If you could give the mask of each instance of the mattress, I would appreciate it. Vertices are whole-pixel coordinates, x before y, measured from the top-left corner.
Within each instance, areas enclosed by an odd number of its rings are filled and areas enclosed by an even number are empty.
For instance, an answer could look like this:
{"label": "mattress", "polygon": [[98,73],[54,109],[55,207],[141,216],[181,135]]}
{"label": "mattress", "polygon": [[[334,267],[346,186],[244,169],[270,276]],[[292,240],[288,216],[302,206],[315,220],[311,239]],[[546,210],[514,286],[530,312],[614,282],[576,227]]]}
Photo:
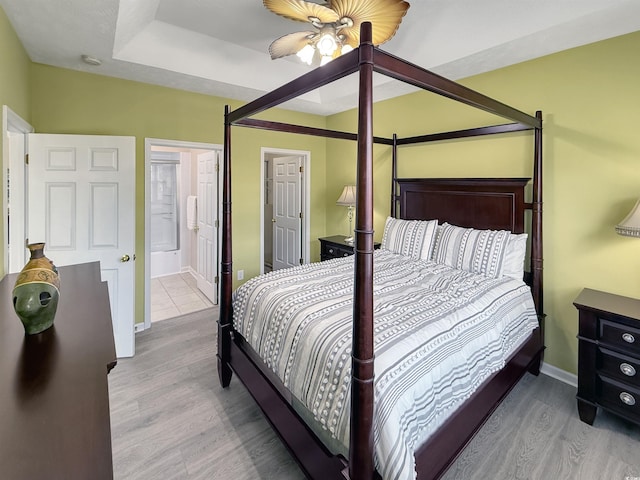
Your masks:
{"label": "mattress", "polygon": [[[429,261],[416,260],[381,249],[374,253],[374,313],[375,387],[374,436],[376,467],[384,479],[409,480],[415,478],[414,452],[488,377],[503,367],[510,356],[529,336],[538,323],[530,289],[522,282],[506,276],[494,279]],[[234,327],[291,393],[294,403],[303,406],[315,423],[314,428],[332,443],[346,447],[349,441],[349,426],[353,280],[354,257],[347,257],[273,272],[251,279],[234,292]]]}

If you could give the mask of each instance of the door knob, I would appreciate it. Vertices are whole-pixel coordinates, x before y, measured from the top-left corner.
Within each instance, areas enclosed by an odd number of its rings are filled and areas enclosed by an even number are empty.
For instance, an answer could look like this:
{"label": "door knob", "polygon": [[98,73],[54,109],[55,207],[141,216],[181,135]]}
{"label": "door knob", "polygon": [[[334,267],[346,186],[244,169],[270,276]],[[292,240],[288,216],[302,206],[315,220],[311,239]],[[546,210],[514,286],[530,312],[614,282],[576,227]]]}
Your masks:
{"label": "door knob", "polygon": [[128,262],[130,260],[130,256],[127,254],[126,254],[121,257],[120,261],[124,263],[124,262]]}
{"label": "door knob", "polygon": [[276,223],[276,219],[274,218],[272,218],[272,223]]}

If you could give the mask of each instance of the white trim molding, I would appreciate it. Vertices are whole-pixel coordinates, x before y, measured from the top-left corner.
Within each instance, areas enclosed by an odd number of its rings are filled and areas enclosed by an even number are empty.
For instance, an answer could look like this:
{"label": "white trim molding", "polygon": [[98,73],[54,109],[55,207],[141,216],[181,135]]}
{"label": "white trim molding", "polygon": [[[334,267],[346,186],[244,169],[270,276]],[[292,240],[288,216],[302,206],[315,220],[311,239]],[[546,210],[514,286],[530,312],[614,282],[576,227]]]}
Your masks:
{"label": "white trim molding", "polygon": [[577,375],[573,374],[561,369],[547,363],[543,362],[540,371],[541,373],[563,382],[577,388]]}
{"label": "white trim molding", "polygon": [[[9,206],[9,193],[14,213],[12,217],[3,214],[4,230],[3,243],[4,247],[3,270],[5,274],[19,271],[25,263],[24,235],[25,229],[25,165],[23,156],[26,152],[28,134],[34,132],[34,128],[27,122],[14,112],[6,105],[2,105],[2,164],[3,172],[2,177],[3,181],[2,192],[2,211],[7,213]],[[16,155],[11,155],[10,142],[18,142],[13,145],[18,147],[20,158]],[[10,172],[11,191],[8,190],[7,172]],[[13,139],[10,138],[10,133],[21,136]],[[13,240],[9,236],[10,230],[12,233]]]}

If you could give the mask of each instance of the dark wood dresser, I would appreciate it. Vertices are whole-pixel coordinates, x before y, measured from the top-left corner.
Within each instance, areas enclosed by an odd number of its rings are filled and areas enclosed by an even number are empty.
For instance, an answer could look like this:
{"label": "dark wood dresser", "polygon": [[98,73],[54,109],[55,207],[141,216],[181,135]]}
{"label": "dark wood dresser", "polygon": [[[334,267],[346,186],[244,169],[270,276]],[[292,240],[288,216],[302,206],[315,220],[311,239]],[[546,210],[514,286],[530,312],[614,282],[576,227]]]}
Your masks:
{"label": "dark wood dresser", "polygon": [[[345,242],[346,236],[340,235],[333,236],[321,238],[319,238],[321,246],[320,253],[321,261],[349,256],[354,254],[354,244]],[[380,242],[374,242],[374,249],[380,248]]]}
{"label": "dark wood dresser", "polygon": [[37,335],[25,336],[23,327],[12,306],[12,291],[17,274],[7,275],[0,283],[0,422],[0,477],[13,480],[30,479],[64,480],[113,479],[107,374],[116,365],[116,357],[107,284],[101,281],[99,262],[59,267],[61,287],[58,308],[53,327]]}
{"label": "dark wood dresser", "polygon": [[578,409],[581,420],[591,425],[594,421],[598,407],[605,409],[640,425],[640,300],[585,288],[576,299],[574,303],[579,312],[579,325],[578,392],[577,397]]}

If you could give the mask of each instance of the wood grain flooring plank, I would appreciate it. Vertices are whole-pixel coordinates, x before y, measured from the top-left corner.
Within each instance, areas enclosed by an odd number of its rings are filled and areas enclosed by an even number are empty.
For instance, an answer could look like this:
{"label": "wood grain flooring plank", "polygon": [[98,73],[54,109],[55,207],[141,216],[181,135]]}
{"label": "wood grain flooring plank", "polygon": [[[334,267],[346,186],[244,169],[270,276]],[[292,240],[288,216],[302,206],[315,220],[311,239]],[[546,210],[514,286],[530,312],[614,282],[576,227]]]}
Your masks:
{"label": "wood grain flooring plank", "polygon": [[[114,472],[116,480],[154,480],[158,479],[211,480],[225,479],[244,480],[302,480],[304,476],[268,424],[244,387],[234,378],[229,388],[223,390],[218,383],[216,365],[216,307],[154,324],[150,330],[136,335],[136,357],[120,360],[109,376]],[[606,412],[599,411],[593,426],[586,425],[578,419],[574,388],[550,377],[526,375],[498,408],[444,476],[442,480],[613,480],[640,479],[640,428]]]}
{"label": "wood grain flooring plank", "polygon": [[234,380],[228,389],[222,389],[217,381],[215,349],[215,308],[161,322],[136,337],[136,354],[134,358],[121,360],[109,377],[110,388],[115,479],[145,479],[176,478],[191,479],[245,479],[274,478],[290,480],[303,479],[302,474],[266,421],[244,387]]}

